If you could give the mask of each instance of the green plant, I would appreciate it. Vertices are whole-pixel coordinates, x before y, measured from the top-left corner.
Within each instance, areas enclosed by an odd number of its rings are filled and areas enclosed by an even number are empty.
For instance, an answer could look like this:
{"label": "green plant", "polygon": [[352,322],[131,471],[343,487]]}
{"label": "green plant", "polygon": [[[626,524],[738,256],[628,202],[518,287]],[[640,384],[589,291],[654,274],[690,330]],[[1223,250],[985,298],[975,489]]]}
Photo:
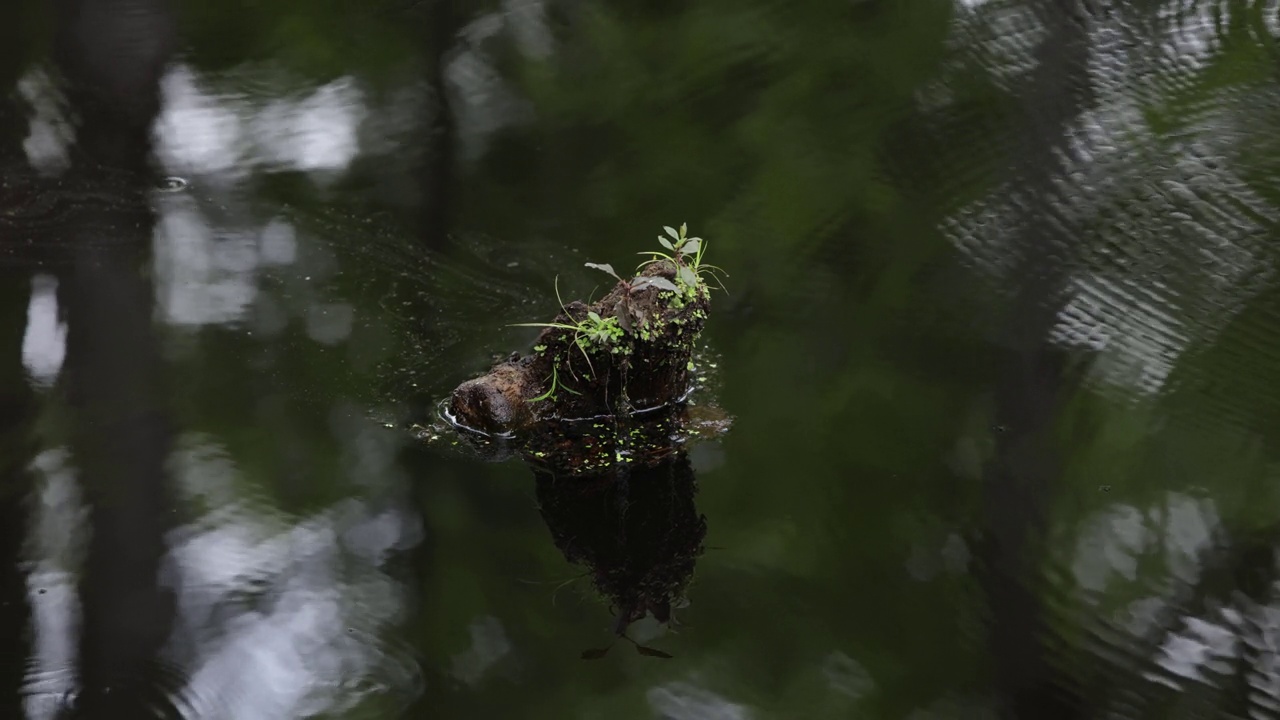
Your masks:
{"label": "green plant", "polygon": [[678,286],[666,278],[658,276],[640,276],[627,280],[618,275],[611,265],[587,262],[586,266],[603,272],[615,278],[624,289],[623,300],[615,307],[615,316],[621,328],[627,332],[631,332],[634,326],[644,324],[646,320],[642,311],[634,305],[634,292],[645,287],[655,287],[662,291],[679,292]]}
{"label": "green plant", "polygon": [[622,336],[624,331],[616,317],[603,318],[594,311],[589,311],[586,318],[577,324],[579,334],[575,341],[584,348],[593,343],[604,347],[614,342]]}
{"label": "green plant", "polygon": [[511,325],[518,327],[554,327],[574,331],[574,342],[581,348],[585,349],[594,344],[604,346],[612,343],[622,336],[623,331],[616,317],[603,318],[597,313],[589,310],[587,317],[572,324],[566,323],[518,323]]}
{"label": "green plant", "polygon": [[603,347],[611,344],[623,335],[623,331],[616,317],[603,318],[593,311],[589,311],[587,317],[573,324],[563,323],[518,323],[511,325],[517,327],[551,327],[573,331],[573,341],[580,351],[594,376],[594,369],[586,349],[593,343]]}
{"label": "green plant", "polygon": [[[514,323],[512,327],[550,327],[573,331],[572,341],[582,354],[593,375],[595,371],[586,350],[593,344],[603,347],[613,344],[623,335],[624,330],[616,317],[603,318],[594,311],[588,311],[586,317],[573,323],[540,322],[530,323]],[[553,365],[552,386],[545,394],[531,400],[536,401],[555,397],[555,391],[559,386],[575,394],[579,394],[565,386],[558,383],[558,373]],[[555,283],[556,295],[565,316],[572,318],[559,293],[557,276]]]}
{"label": "green plant", "polygon": [[[646,342],[651,336],[643,311],[634,301],[635,291],[652,287],[663,293],[671,293],[671,307],[683,306],[686,298],[692,298],[705,283],[700,279],[703,273],[713,275],[720,268],[701,262],[706,244],[699,238],[687,237],[687,226],[683,223],[678,231],[670,227],[664,227],[672,240],[659,236],[659,240],[673,255],[655,251],[644,253],[654,256],[651,260],[640,264],[639,268],[663,260],[671,261],[677,271],[676,283],[663,276],[643,275],[627,279],[620,276],[610,264],[587,262],[585,266],[603,272],[614,278],[624,291],[621,301],[617,303],[612,316],[604,317],[590,309],[584,318],[575,320],[564,304],[558,288],[558,276],[555,281],[556,296],[564,316],[571,322],[536,322],[511,324],[516,327],[558,328],[572,332],[572,343],[579,349],[593,376],[595,372],[588,350],[593,347],[626,353],[627,349],[618,342],[625,333],[635,332]],[[554,400],[559,388],[575,394],[579,393],[560,383],[557,366],[553,363],[549,389],[530,401]],[[534,351],[543,353],[548,347],[539,344]],[[556,364],[564,358],[556,356]]]}
{"label": "green plant", "polygon": [[659,276],[644,276],[636,277],[629,281],[619,276],[610,264],[604,264],[587,262],[585,266],[605,272],[616,279],[624,287],[625,293],[629,296],[636,290],[646,287],[653,286],[661,289],[674,291],[678,288],[671,281]]}
{"label": "green plant", "polygon": [[[512,324],[513,327],[555,327],[574,331],[574,343],[582,353],[584,358],[594,374],[590,359],[581,340],[581,333],[588,329],[583,325],[591,320],[590,315],[586,320],[575,324],[557,323],[520,323]],[[564,304],[558,288],[558,275],[554,282],[557,300],[563,313],[567,318],[571,316]],[[553,380],[552,390],[554,390],[558,379],[553,372]],[[549,396],[544,395],[534,400],[544,399]]]}
{"label": "green plant", "polygon": [[725,290],[724,286],[716,272],[728,277],[721,267],[702,262],[706,247],[706,242],[700,238],[687,236],[687,224],[682,223],[678,231],[670,226],[663,226],[670,238],[658,236],[659,243],[673,254],[669,254],[659,251],[643,251],[638,254],[651,256],[650,260],[643,262],[639,267],[664,260],[671,262],[676,268],[678,281],[690,289],[695,289],[700,285],[704,274],[715,279],[721,289]]}
{"label": "green plant", "polygon": [[565,385],[560,384],[558,380],[558,371],[554,363],[552,366],[552,373],[551,384],[548,390],[543,394],[533,398],[530,398],[530,402],[542,401],[549,398],[554,402],[556,398],[557,389],[563,389],[568,392],[575,395],[580,395],[582,394]]}

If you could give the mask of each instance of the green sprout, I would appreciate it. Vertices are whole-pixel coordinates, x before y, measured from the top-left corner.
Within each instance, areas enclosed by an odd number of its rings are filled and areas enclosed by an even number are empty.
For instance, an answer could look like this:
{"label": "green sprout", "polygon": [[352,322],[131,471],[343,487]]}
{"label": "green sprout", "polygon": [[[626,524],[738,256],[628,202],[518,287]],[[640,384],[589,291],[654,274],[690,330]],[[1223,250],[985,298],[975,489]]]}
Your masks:
{"label": "green sprout", "polygon": [[[573,331],[573,343],[578,347],[593,375],[595,371],[587,351],[593,344],[602,348],[616,343],[624,334],[624,330],[617,317],[602,318],[596,311],[588,311],[586,318],[571,323],[542,322],[532,323],[517,323],[510,325],[516,327],[549,327]],[[558,276],[555,282],[557,299],[565,316],[569,316],[558,289]],[[557,378],[553,377],[553,389]]]}
{"label": "green sprout", "polygon": [[679,292],[678,286],[666,278],[658,276],[639,276],[628,280],[621,277],[610,264],[593,263],[587,262],[586,266],[606,273],[614,278],[624,289],[623,299],[616,305],[615,316],[623,331],[631,332],[638,323],[642,328],[648,322],[635,303],[635,292],[646,287],[656,287],[660,292],[665,291],[674,293]]}
{"label": "green sprout", "polygon": [[699,237],[687,237],[687,224],[682,223],[678,231],[670,226],[664,226],[664,230],[670,238],[658,236],[659,243],[673,254],[669,254],[659,251],[644,251],[638,254],[651,256],[649,260],[642,263],[639,267],[664,260],[672,263],[676,268],[678,281],[689,289],[696,289],[701,284],[703,274],[713,278],[721,289],[726,290],[718,274],[728,277],[721,267],[702,262],[707,243]]}
{"label": "green sprout", "polygon": [[552,366],[552,375],[551,384],[548,390],[541,395],[530,399],[530,402],[536,402],[550,399],[554,402],[557,396],[557,390],[562,389],[574,395],[580,395],[582,394],[565,385],[558,383],[558,371],[554,363]]}

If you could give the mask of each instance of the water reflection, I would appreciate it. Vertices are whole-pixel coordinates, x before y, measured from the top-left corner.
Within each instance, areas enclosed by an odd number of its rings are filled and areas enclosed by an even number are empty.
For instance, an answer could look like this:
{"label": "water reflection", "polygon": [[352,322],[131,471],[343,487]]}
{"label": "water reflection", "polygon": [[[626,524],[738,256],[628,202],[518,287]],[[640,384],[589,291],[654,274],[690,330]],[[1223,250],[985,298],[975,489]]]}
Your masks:
{"label": "water reflection", "polygon": [[[360,127],[370,109],[351,78],[340,79],[316,88],[286,90],[294,98],[266,92],[245,92],[231,86],[221,93],[205,89],[204,85],[216,86],[217,78],[202,78],[186,65],[173,66],[162,79],[163,103],[160,117],[156,120],[157,152],[165,167],[178,173],[192,173],[211,180],[223,176],[245,178],[256,170],[279,171],[289,170],[317,174],[342,173],[358,155]],[[288,87],[287,78],[274,79],[269,68],[262,68],[262,84]]]}
{"label": "water reflection", "polygon": [[[568,562],[582,569],[613,615],[612,635],[634,645],[642,655],[670,657],[666,652],[641,644],[658,635],[658,627],[674,623],[674,610],[689,605],[686,591],[704,547],[707,519],[696,510],[697,481],[689,455],[689,441],[710,439],[727,431],[730,420],[715,408],[699,408],[683,403],[628,417],[605,417],[583,420],[547,420],[512,437],[494,437],[458,426],[452,427],[473,448],[491,462],[520,456],[533,472],[538,509],[554,543]],[[443,428],[420,428],[419,435],[438,442]],[[601,659],[611,646],[585,650],[583,659]],[[636,630],[645,619],[651,622]]]}
{"label": "water reflection", "polygon": [[44,70],[36,68],[29,71],[17,84],[18,94],[31,109],[29,116],[29,131],[21,144],[30,166],[45,175],[56,175],[70,166],[70,148],[76,137],[68,115],[67,101],[60,88]]}
{"label": "water reflection", "polygon": [[36,484],[30,515],[31,530],[26,541],[25,556],[31,573],[27,576],[28,601],[33,613],[31,648],[24,691],[28,715],[39,718],[54,718],[74,696],[78,688],[77,655],[77,637],[82,618],[77,573],[83,565],[89,537],[83,530],[89,521],[88,511],[69,452],[64,447],[42,452],[32,463]]}
{"label": "water reflection", "polygon": [[62,367],[66,351],[66,324],[59,319],[57,299],[57,278],[46,274],[38,274],[32,277],[32,293],[27,313],[25,334],[22,343],[22,362],[32,383],[39,387],[46,388],[53,385]]}
{"label": "water reflection", "polygon": [[[129,586],[129,574],[149,567],[136,554],[142,543],[111,532],[125,532],[102,507],[121,513],[139,498],[123,495],[129,481],[116,480],[104,496],[101,484],[84,496],[84,484],[96,479],[79,468],[84,451],[48,450],[31,460],[35,504],[23,501],[19,486],[6,482],[17,494],[6,497],[4,506],[17,514],[5,529],[24,534],[26,563],[17,562],[16,549],[5,567],[26,570],[24,592],[3,604],[6,629],[23,616],[20,607],[32,607],[30,667],[21,666],[28,716],[52,717],[69,708],[88,716],[108,715],[137,702],[166,717],[252,716],[290,718],[373,705],[387,709],[405,705],[419,692],[419,672],[412,652],[385,636],[386,625],[404,620],[403,582],[381,568],[421,540],[416,515],[406,515],[387,483],[397,446],[394,437],[365,421],[361,410],[352,406],[330,418],[351,482],[364,488],[359,495],[295,517],[259,490],[271,485],[260,473],[246,473],[214,435],[185,432],[166,461],[175,495],[170,509],[148,510],[143,517],[162,520],[180,513],[188,521],[159,532],[163,539],[154,577],[143,576]],[[89,585],[104,551],[131,568],[110,572],[114,587],[133,591],[127,602],[144,604],[149,588],[175,595],[172,613],[143,604],[128,609]],[[130,635],[96,640],[102,658],[112,660],[109,676],[86,664],[84,642],[93,639],[94,623],[110,625]],[[130,666],[116,644],[127,644],[145,654]],[[131,516],[128,532],[148,529],[141,517]],[[164,640],[150,650],[134,632]],[[118,467],[110,457],[94,456],[98,468]],[[74,366],[76,315],[69,318]],[[27,311],[27,303],[16,298],[6,307]],[[15,342],[10,359],[23,358]],[[19,439],[19,433],[5,433],[6,442]],[[32,418],[29,410],[7,417]],[[90,696],[90,681],[102,689]]]}
{"label": "water reflection", "polygon": [[[211,4],[72,0],[87,13],[44,16],[41,2],[0,3],[0,626],[0,707],[0,717],[104,713],[132,696],[179,716],[395,715],[412,697],[431,716],[908,717],[1268,716],[1276,710],[1276,335],[1276,15],[1266,3],[1002,1],[604,5],[543,1]],[[626,475],[577,484],[558,470],[475,462],[411,447],[393,428],[522,336],[500,325],[555,310],[548,280],[559,272],[566,296],[588,296],[568,270],[587,260],[620,263],[663,216],[705,225],[734,280],[707,333],[727,354],[723,399],[742,419],[732,435]],[[686,632],[657,638],[653,618],[630,623],[627,634],[677,660],[624,657],[586,666],[576,652],[608,642],[607,612],[663,614],[696,558]],[[688,529],[705,510],[716,552],[690,556],[697,530],[635,546],[631,524],[666,513]],[[547,600],[569,557],[597,584],[585,607]],[[58,25],[61,42],[51,58],[41,29]]]}
{"label": "water reflection", "polygon": [[686,453],[681,452],[649,465],[636,466],[625,471],[575,476],[535,470],[539,510],[557,547],[568,561],[583,568],[590,575],[593,586],[607,600],[614,615],[613,632],[620,637],[635,623],[648,617],[663,625],[673,620],[673,609],[688,603],[684,593],[692,578],[697,560],[704,550],[706,520],[695,508],[696,480]]}
{"label": "water reflection", "polygon": [[[171,37],[164,4],[138,1],[126,18],[102,18],[94,2],[63,18],[58,72],[31,71],[19,82],[19,98],[33,109],[22,151],[33,172],[8,172],[4,178],[5,224],[5,265],[3,357],[0,498],[4,574],[0,586],[6,717],[294,717],[347,712],[395,713],[421,691],[417,660],[385,630],[405,617],[404,581],[386,572],[387,564],[421,540],[416,516],[404,513],[391,467],[398,444],[371,434],[362,409],[336,402],[328,409],[338,462],[332,478],[315,474],[306,481],[358,487],[317,508],[282,510],[268,444],[246,468],[225,443],[245,440],[225,426],[212,428],[182,413],[184,392],[171,392],[193,332],[207,326],[235,329],[256,308],[263,269],[287,267],[299,259],[292,225],[280,218],[254,222],[242,206],[217,215],[207,197],[159,188],[147,166],[152,150],[207,188],[218,172],[243,169],[233,130],[178,65],[161,75]],[[340,169],[355,156],[355,130],[349,86],[338,82],[297,100],[268,103],[248,122],[249,134],[264,138],[267,166],[319,172]],[[347,342],[356,319],[350,304],[313,290],[299,308],[312,341],[331,346]],[[240,356],[228,356],[223,366],[244,368],[246,379],[277,371]],[[275,417],[296,427],[296,405],[276,398]],[[323,280],[324,251],[301,258]],[[147,28],[154,42],[136,43],[138,28]],[[153,119],[160,145],[150,144]]]}
{"label": "water reflection", "polygon": [[25,505],[32,481],[27,465],[37,452],[28,421],[34,405],[33,394],[25,379],[21,362],[27,300],[30,292],[29,284],[21,274],[0,266],[0,645],[11,650],[0,655],[0,712],[16,717],[21,717],[22,696],[19,692],[27,672],[25,651],[32,624],[27,602],[27,573],[20,561],[29,523]]}
{"label": "water reflection", "polygon": [[385,626],[403,617],[405,599],[399,582],[381,569],[390,557],[418,542],[417,520],[395,507],[351,499],[300,517],[290,517],[266,502],[246,502],[239,486],[246,480],[212,438],[190,437],[176,460],[190,500],[211,510],[174,534],[167,560],[182,579],[177,632],[171,640],[170,652],[181,658],[189,679],[181,691],[191,718],[218,715],[293,718],[324,712],[343,712],[374,700],[384,707],[402,706],[418,693],[419,675],[412,653],[384,634]]}

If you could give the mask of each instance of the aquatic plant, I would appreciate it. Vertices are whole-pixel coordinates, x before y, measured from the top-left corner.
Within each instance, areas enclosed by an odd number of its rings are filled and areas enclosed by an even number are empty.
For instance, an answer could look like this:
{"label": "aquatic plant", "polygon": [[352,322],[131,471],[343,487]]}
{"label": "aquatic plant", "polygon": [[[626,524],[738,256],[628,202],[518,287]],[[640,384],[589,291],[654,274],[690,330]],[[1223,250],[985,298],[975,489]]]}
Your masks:
{"label": "aquatic plant", "polygon": [[722,290],[726,289],[716,272],[727,276],[723,269],[703,262],[706,243],[701,237],[687,237],[687,224],[682,223],[678,231],[670,226],[663,226],[670,239],[658,235],[658,242],[673,254],[668,254],[658,251],[642,251],[638,254],[651,256],[650,260],[641,263],[640,268],[653,263],[665,260],[672,263],[677,269],[676,276],[678,281],[688,289],[695,290],[704,283],[703,274],[714,278]]}
{"label": "aquatic plant", "polygon": [[494,366],[488,375],[467,382],[455,389],[451,403],[454,414],[470,427],[506,431],[548,418],[588,417],[651,409],[674,402],[687,393],[693,346],[709,315],[709,288],[704,279],[723,271],[703,262],[706,244],[701,238],[688,236],[686,224],[679,228],[665,227],[671,238],[660,238],[666,252],[653,251],[632,277],[623,277],[611,264],[588,262],[586,267],[605,273],[616,280],[613,289],[589,305],[576,301],[566,304],[561,297],[557,278],[555,284],[560,313],[549,322],[513,323],[514,326],[543,328],[531,355]]}

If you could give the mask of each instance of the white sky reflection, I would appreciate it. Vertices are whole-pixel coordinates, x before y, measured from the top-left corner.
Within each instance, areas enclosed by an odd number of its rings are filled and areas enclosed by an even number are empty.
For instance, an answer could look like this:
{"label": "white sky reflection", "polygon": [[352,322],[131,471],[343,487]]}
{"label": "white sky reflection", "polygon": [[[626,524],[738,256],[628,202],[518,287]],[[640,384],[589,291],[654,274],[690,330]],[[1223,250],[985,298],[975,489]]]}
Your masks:
{"label": "white sky reflection", "polygon": [[77,640],[80,612],[77,578],[86,536],[80,529],[87,527],[87,509],[82,500],[77,478],[69,463],[70,454],[64,447],[44,451],[31,463],[39,484],[32,515],[34,522],[29,534],[26,554],[32,565],[27,579],[28,601],[32,610],[32,664],[24,686],[25,706],[28,720],[52,720],[63,708],[66,699],[76,686]]}
{"label": "white sky reflection", "polygon": [[66,324],[59,320],[58,305],[56,295],[58,282],[52,275],[38,274],[32,280],[32,294],[29,305],[22,347],[22,362],[32,382],[38,387],[49,387],[53,385],[61,370],[66,350]]}
{"label": "white sky reflection", "polygon": [[747,720],[755,716],[748,707],[730,701],[709,690],[687,682],[672,682],[649,690],[646,694],[649,705],[658,716],[671,720]]}
{"label": "white sky reflection", "polygon": [[187,669],[189,679],[182,698],[189,718],[284,720],[344,711],[377,692],[407,692],[417,685],[417,667],[410,658],[392,651],[378,633],[403,615],[402,590],[379,566],[389,551],[417,538],[414,522],[399,512],[373,510],[364,501],[347,500],[296,521],[265,504],[225,502],[245,481],[225,451],[208,435],[188,435],[175,463],[179,484],[194,499],[199,498],[216,508],[196,523],[175,533],[169,559],[182,578],[175,648],[185,647],[198,664]]}
{"label": "white sky reflection", "polygon": [[197,325],[234,322],[244,316],[256,296],[257,237],[248,232],[216,231],[207,224],[194,200],[184,195],[166,195],[160,206],[160,217],[155,230],[155,289],[161,314],[167,322],[178,325]]}
{"label": "white sky reflection", "polygon": [[[1275,274],[1269,263],[1269,227],[1277,221],[1269,204],[1239,174],[1230,160],[1250,138],[1237,131],[1239,108],[1226,101],[1208,104],[1186,119],[1185,137],[1172,141],[1150,123],[1151,98],[1131,91],[1155,71],[1180,82],[1215,50],[1214,28],[1203,13],[1189,13],[1179,19],[1175,32],[1162,33],[1163,52],[1154,53],[1104,22],[1092,26],[1086,76],[1097,97],[1096,105],[1083,107],[1061,128],[1067,142],[1055,159],[1063,166],[1054,175],[1055,190],[1035,198],[1046,205],[1034,214],[1059,220],[1059,228],[1086,235],[1073,241],[1090,255],[1067,279],[1070,297],[1049,337],[1052,342],[1092,350],[1091,382],[1126,394],[1159,394],[1185,349],[1211,339]],[[942,227],[976,269],[1004,283],[1017,270],[1016,259],[1029,201],[1014,185],[1004,185],[956,212]],[[961,17],[956,42],[982,56],[988,65],[1008,68],[1010,82],[1023,86],[1034,81],[1035,55],[1044,27],[1022,4],[991,6]],[[1226,209],[1238,204],[1250,209],[1248,214]],[[960,5],[972,8],[984,3],[961,0]]]}
{"label": "white sky reflection", "polygon": [[359,152],[359,128],[368,113],[362,95],[351,78],[342,78],[306,92],[268,99],[235,92],[217,92],[186,65],[175,65],[162,80],[162,111],[155,128],[157,154],[170,173],[240,178],[260,166],[275,170],[330,172],[345,170]]}
{"label": "white sky reflection", "polygon": [[43,174],[55,175],[69,167],[69,149],[75,138],[75,132],[67,117],[65,98],[47,73],[36,67],[24,74],[17,83],[17,93],[31,109],[28,134],[23,143],[23,149],[31,166]]}

